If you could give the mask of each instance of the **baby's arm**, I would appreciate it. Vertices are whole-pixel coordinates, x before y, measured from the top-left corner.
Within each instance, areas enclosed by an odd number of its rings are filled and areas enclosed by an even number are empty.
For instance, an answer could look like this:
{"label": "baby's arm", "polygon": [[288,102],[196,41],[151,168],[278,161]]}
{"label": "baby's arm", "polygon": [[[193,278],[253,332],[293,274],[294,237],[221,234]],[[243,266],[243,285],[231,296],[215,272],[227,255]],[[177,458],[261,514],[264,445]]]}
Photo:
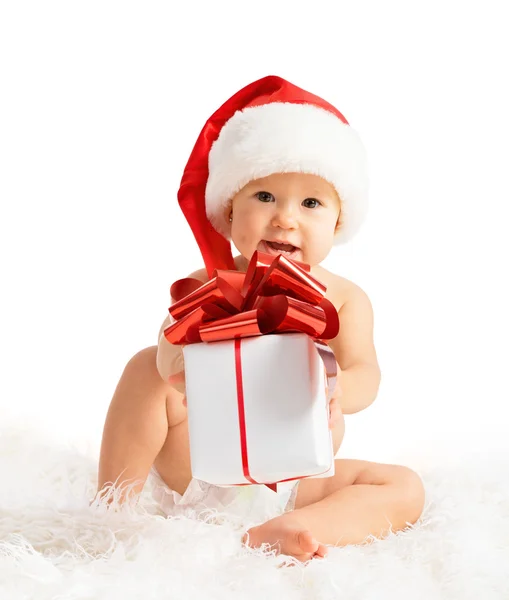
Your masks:
{"label": "baby's arm", "polygon": [[345,415],[355,413],[368,407],[376,398],[381,380],[380,369],[374,344],[374,321],[373,310],[369,297],[360,287],[350,282],[347,299],[339,311],[340,329],[338,336],[328,342],[334,353],[341,370],[340,385],[342,394],[339,400],[342,411]]}

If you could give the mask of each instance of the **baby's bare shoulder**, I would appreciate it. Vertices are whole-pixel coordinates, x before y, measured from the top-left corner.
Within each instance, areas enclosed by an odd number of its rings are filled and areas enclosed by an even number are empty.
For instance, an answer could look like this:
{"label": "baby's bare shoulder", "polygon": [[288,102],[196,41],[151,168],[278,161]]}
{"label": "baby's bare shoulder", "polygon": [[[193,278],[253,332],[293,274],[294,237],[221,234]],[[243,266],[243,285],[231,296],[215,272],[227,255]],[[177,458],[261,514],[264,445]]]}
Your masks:
{"label": "baby's bare shoulder", "polygon": [[324,278],[324,283],[328,282],[327,296],[337,309],[340,323],[340,331],[336,338],[327,342],[333,351],[342,370],[347,369],[356,364],[367,364],[375,366],[379,370],[378,362],[374,342],[374,320],[372,304],[366,292],[357,284],[343,277],[328,272],[323,274]]}
{"label": "baby's bare shoulder", "polygon": [[318,279],[326,285],[327,289],[326,296],[334,305],[338,311],[342,308],[345,303],[354,296],[357,290],[361,290],[359,286],[350,280],[344,277],[331,272],[322,267],[317,267],[314,274]]}

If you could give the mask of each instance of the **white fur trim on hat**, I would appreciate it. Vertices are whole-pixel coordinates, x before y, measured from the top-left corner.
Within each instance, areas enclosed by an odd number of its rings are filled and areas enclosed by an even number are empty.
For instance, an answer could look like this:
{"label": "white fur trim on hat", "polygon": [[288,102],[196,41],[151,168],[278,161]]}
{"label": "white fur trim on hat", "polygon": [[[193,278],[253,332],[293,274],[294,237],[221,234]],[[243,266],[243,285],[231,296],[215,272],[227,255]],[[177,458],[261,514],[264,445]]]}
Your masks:
{"label": "white fur trim on hat", "polygon": [[310,104],[272,103],[237,111],[226,123],[221,130],[209,153],[209,173],[205,196],[207,215],[212,224],[226,239],[230,239],[230,228],[227,216],[231,198],[250,181],[275,173],[298,172],[314,174],[322,177],[334,186],[342,201],[341,226],[335,237],[336,244],[350,240],[358,230],[365,218],[368,205],[368,183],[366,153],[358,134],[331,112]]}

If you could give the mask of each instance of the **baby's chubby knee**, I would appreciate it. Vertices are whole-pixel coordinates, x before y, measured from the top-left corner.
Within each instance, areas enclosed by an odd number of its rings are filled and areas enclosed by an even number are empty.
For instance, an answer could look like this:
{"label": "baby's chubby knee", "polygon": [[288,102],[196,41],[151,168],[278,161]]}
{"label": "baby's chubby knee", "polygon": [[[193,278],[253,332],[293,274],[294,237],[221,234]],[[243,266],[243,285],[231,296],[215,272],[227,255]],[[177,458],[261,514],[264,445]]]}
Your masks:
{"label": "baby's chubby knee", "polygon": [[[178,345],[176,351],[166,352],[161,351],[162,342],[157,346],[153,346],[147,347],[139,351],[130,358],[125,367],[125,372],[131,375],[139,375],[145,377],[153,377],[156,381],[169,387],[168,382],[168,374],[171,373],[175,361],[174,354],[179,356],[183,353]],[[165,345],[171,346],[166,341]]]}
{"label": "baby's chubby knee", "polygon": [[136,353],[127,363],[124,374],[137,386],[145,390],[147,401],[154,397],[153,391],[165,398],[166,404],[166,414],[169,427],[181,423],[187,416],[187,409],[185,405],[185,396],[162,378],[160,368],[157,363],[158,350],[158,346],[152,346],[143,349]]}
{"label": "baby's chubby knee", "polygon": [[149,389],[162,388],[170,388],[169,384],[163,380],[157,366],[157,356],[158,346],[150,346],[139,351],[130,358],[125,366],[122,378],[130,381],[132,385]]}
{"label": "baby's chubby knee", "polygon": [[132,372],[140,372],[148,373],[150,372],[158,374],[157,371],[156,361],[157,355],[157,346],[150,346],[139,351],[130,358],[126,365],[125,370]]}
{"label": "baby's chubby knee", "polygon": [[397,483],[400,500],[404,505],[408,515],[407,521],[413,524],[419,519],[423,511],[425,502],[425,489],[424,484],[420,476],[413,470],[405,466],[397,466]]}

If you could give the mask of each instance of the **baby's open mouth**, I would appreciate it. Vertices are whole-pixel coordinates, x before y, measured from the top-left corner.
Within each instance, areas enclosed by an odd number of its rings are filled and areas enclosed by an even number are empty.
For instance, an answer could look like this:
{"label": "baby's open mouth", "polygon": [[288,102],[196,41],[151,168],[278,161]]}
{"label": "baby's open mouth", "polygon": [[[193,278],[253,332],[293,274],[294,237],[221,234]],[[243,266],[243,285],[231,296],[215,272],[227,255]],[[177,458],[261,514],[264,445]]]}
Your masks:
{"label": "baby's open mouth", "polygon": [[294,254],[298,249],[297,247],[290,244],[275,242],[268,241],[264,240],[264,243],[267,248],[267,252],[271,254],[279,254],[279,253],[290,256]]}

